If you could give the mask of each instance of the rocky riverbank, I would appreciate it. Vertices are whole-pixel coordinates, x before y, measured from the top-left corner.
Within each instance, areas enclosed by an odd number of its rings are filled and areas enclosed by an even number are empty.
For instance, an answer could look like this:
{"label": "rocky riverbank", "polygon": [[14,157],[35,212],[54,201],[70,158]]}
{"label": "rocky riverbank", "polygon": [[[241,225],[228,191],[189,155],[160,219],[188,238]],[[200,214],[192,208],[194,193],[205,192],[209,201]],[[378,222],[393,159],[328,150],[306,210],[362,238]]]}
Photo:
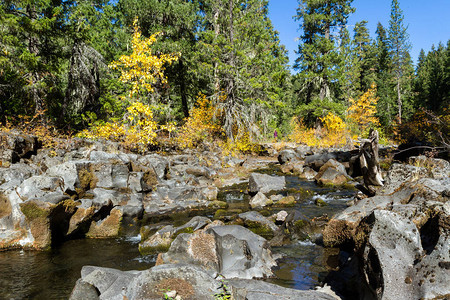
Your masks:
{"label": "rocky riverbank", "polygon": [[[289,210],[299,199],[285,192],[288,187],[284,175],[311,180],[322,186],[346,189],[359,185],[364,181],[352,162],[359,151],[329,151],[288,144],[283,151],[276,151],[272,145],[266,145],[266,156],[228,157],[217,151],[189,151],[167,155],[160,154],[138,155],[123,152],[116,144],[73,140],[54,150],[41,149],[37,138],[14,133],[0,135],[0,250],[20,248],[44,250],[68,239],[117,237],[132,228],[141,233],[140,253],[158,253],[157,266],[145,271],[127,271],[85,266],[72,294],[71,299],[160,299],[164,296],[181,299],[215,299],[232,295],[236,299],[334,299],[338,297],[373,299],[432,299],[449,296],[449,226],[450,166],[447,161],[420,156],[411,158],[408,164],[397,164],[387,160],[383,162],[384,185],[375,189],[376,197],[366,197],[361,193],[349,202],[350,207],[330,220],[326,215],[311,219],[299,212]],[[297,239],[307,239],[327,247],[340,247],[340,265],[327,277],[326,282],[334,290],[298,291],[255,280],[274,276],[273,270],[279,258],[272,254],[271,247],[288,244]],[[218,197],[221,189],[241,183],[242,193],[250,196],[248,204],[251,211],[224,210],[228,204]],[[208,211],[216,220],[198,216],[185,223],[154,227],[152,221],[170,218],[181,212],[195,214]],[[278,175],[263,173],[269,164],[277,164]],[[321,198],[314,199],[317,206],[327,205]],[[271,213],[263,213],[267,207],[276,209]]]}

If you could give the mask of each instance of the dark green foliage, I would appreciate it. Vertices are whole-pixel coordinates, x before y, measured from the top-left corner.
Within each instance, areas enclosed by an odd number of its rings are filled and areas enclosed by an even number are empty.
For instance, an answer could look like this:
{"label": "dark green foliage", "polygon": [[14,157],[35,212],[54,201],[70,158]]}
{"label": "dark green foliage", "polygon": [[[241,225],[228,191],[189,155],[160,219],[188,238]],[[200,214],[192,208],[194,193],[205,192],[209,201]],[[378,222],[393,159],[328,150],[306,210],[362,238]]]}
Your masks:
{"label": "dark green foliage", "polygon": [[351,6],[352,0],[339,0],[327,1],[305,0],[300,2],[295,19],[301,22],[300,28],[303,33],[300,37],[301,41],[298,52],[299,56],[294,66],[298,71],[304,86],[302,89],[304,101],[308,104],[313,98],[317,96],[322,100],[326,98],[334,100],[335,96],[337,79],[339,75],[337,66],[343,61],[337,49],[336,42],[336,37],[340,27],[345,25],[348,17],[354,10]]}
{"label": "dark green foliage", "polygon": [[449,107],[450,93],[449,85],[450,75],[450,67],[449,69],[450,58],[449,54],[450,40],[449,40],[446,47],[440,43],[437,48],[437,49],[433,46],[430,52],[426,56],[423,50],[420,52],[418,65],[416,69],[416,79],[414,83],[414,89],[416,96],[417,105],[432,111],[440,112]]}
{"label": "dark green foliage", "polygon": [[407,32],[407,28],[403,23],[403,13],[399,6],[398,0],[393,0],[391,6],[391,15],[389,23],[388,36],[388,47],[389,53],[392,63],[392,72],[396,82],[397,102],[397,114],[398,122],[401,123],[404,105],[406,109],[408,105],[408,93],[411,89],[412,64],[409,52],[411,46],[409,42],[409,36]]}

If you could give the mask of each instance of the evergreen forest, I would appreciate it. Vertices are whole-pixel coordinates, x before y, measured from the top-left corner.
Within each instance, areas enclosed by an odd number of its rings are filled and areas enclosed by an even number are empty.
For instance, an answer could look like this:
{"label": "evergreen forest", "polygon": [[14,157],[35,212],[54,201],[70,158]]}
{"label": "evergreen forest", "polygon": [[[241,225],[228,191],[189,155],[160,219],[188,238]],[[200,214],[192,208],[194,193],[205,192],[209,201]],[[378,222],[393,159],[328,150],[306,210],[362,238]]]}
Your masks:
{"label": "evergreen forest", "polygon": [[255,151],[258,143],[275,140],[302,143],[312,146],[338,147],[352,144],[359,137],[365,137],[371,128],[378,129],[381,143],[424,143],[448,151],[450,122],[450,40],[437,42],[428,53],[422,50],[415,67],[410,55],[411,43],[399,0],[392,0],[389,24],[378,23],[375,36],[371,36],[365,19],[349,27],[346,20],[355,11],[351,0],[299,0],[297,11],[292,12],[299,29],[297,57],[291,71],[287,53],[268,15],[268,0],[38,0],[1,0],[0,5],[0,125],[2,130],[18,129],[42,136],[63,136],[113,140],[134,151],[145,151],[166,146],[184,149],[207,143],[218,143],[230,151]]}

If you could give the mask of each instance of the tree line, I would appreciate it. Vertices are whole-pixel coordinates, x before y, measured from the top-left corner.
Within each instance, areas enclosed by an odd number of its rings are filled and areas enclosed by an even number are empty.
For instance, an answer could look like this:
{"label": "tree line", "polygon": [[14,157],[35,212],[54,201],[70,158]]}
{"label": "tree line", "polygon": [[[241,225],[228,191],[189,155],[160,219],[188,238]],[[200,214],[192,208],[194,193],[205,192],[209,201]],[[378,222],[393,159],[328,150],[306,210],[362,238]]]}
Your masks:
{"label": "tree line", "polygon": [[347,24],[348,16],[353,13],[352,0],[300,0],[295,17],[298,22],[301,35],[294,68],[298,73],[290,74],[287,52],[281,43],[268,15],[268,0],[88,0],[82,1],[48,0],[33,1],[29,0],[10,1],[1,0],[0,6],[0,122],[7,123],[21,115],[34,115],[39,112],[45,121],[65,130],[78,131],[86,128],[92,123],[121,117],[134,99],[128,96],[131,86],[119,80],[120,72],[107,66],[132,50],[130,46],[135,19],[144,37],[149,37],[160,31],[159,39],[150,47],[156,56],[178,52],[178,59],[162,68],[167,80],[158,80],[152,84],[152,91],[140,92],[137,100],[155,108],[154,116],[161,125],[173,122],[183,123],[201,95],[206,95],[214,107],[221,112],[219,121],[227,137],[233,140],[242,127],[252,136],[268,136],[275,129],[286,134],[292,130],[292,118],[300,119],[309,127],[320,127],[324,117],[331,113],[345,119],[352,104],[369,91],[377,98],[375,113],[381,130],[387,134],[392,134],[395,127],[408,120],[421,108],[440,114],[448,109],[450,96],[450,41],[445,45],[440,43],[426,54],[422,49],[415,69],[409,53],[410,43],[402,11],[397,0],[392,0],[390,20],[386,27],[378,23],[376,37],[370,36],[366,21],[357,22],[351,32]]}

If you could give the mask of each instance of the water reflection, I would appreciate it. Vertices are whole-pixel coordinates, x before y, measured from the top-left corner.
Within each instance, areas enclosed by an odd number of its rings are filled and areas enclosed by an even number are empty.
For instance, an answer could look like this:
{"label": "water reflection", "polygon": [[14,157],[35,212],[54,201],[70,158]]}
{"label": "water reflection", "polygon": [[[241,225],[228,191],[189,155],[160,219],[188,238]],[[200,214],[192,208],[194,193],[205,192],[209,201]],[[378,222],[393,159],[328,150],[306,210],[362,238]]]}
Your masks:
{"label": "water reflection", "polygon": [[76,281],[80,277],[81,266],[90,265],[115,268],[122,270],[144,270],[154,265],[156,257],[151,256],[143,257],[139,254],[136,241],[116,240],[111,239],[105,240],[86,240],[71,240],[57,248],[47,252],[25,251],[12,251],[0,252],[0,268],[1,272],[0,283],[0,299],[67,299]]}

